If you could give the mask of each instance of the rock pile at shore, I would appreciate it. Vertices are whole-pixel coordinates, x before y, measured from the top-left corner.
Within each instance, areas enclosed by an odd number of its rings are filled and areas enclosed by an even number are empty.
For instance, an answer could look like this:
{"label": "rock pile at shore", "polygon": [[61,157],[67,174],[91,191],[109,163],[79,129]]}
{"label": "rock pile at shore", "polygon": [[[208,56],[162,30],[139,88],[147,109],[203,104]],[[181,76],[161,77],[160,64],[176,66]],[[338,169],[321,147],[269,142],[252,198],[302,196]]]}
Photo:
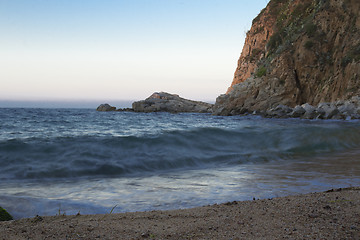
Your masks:
{"label": "rock pile at shore", "polygon": [[260,114],[266,117],[287,118],[293,118],[316,119],[360,119],[360,97],[355,95],[351,100],[345,101],[339,101],[332,103],[321,103],[316,106],[313,106],[307,103],[300,106],[300,105],[293,108],[283,105],[279,105],[264,112]]}

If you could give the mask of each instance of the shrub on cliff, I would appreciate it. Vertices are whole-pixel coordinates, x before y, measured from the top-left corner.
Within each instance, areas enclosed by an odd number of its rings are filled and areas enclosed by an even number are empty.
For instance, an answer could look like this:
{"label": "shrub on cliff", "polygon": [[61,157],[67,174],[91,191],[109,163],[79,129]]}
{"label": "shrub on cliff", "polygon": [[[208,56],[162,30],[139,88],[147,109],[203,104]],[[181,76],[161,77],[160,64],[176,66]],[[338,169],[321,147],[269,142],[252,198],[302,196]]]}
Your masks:
{"label": "shrub on cliff", "polygon": [[283,39],[285,35],[286,37],[286,33],[284,29],[280,30],[282,31],[278,31],[273,34],[270,38],[267,44],[268,50],[269,48],[269,53],[271,53],[275,52],[278,48],[283,42]]}
{"label": "shrub on cliff", "polygon": [[1,207],[0,208],[0,221],[6,221],[13,220],[13,218],[6,210]]}
{"label": "shrub on cliff", "polygon": [[348,52],[347,52],[346,56],[343,57],[341,64],[342,67],[345,67],[353,61],[358,62],[360,61],[360,44],[357,45],[357,46],[350,48],[352,49]]}
{"label": "shrub on cliff", "polygon": [[313,48],[314,44],[312,41],[307,41],[304,45],[304,46],[307,50],[311,50]]}
{"label": "shrub on cliff", "polygon": [[312,19],[320,5],[320,1],[312,1],[308,0],[303,3],[299,3],[295,8],[291,8],[291,0],[285,1],[277,1],[271,0],[272,5],[270,9],[276,9],[274,10],[269,10],[271,14],[276,17],[276,22],[274,28],[274,32],[267,43],[268,51],[267,57],[275,53],[281,53],[285,49],[292,46],[291,44],[296,40],[299,35],[305,32],[309,38],[315,37],[318,28],[317,25],[312,22]]}
{"label": "shrub on cliff", "polygon": [[317,25],[316,25],[312,22],[307,22],[304,27],[304,29],[309,38],[314,37],[315,34],[317,30]]}
{"label": "shrub on cliff", "polygon": [[262,67],[259,67],[255,75],[257,75],[255,76],[259,78],[265,76],[267,72],[267,70],[265,66],[260,66]]}

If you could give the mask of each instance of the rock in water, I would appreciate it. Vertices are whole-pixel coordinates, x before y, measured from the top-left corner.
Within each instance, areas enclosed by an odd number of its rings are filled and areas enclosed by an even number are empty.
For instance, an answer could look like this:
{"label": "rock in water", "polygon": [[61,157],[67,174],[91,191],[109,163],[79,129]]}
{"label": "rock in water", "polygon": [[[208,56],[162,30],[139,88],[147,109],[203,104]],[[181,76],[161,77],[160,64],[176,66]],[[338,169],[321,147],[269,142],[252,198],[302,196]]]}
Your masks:
{"label": "rock in water", "polygon": [[167,112],[176,113],[185,112],[208,113],[212,113],[213,104],[197,101],[190,100],[182,98],[178,95],[174,94],[170,94],[165,92],[154,92],[151,96],[144,100],[132,103],[132,107],[135,112]]}
{"label": "rock in water", "polygon": [[102,104],[98,106],[96,110],[99,111],[106,111],[104,112],[111,111],[115,111],[116,109],[116,107],[114,107],[106,103],[107,104]]}
{"label": "rock in water", "polygon": [[0,221],[8,221],[13,220],[13,218],[6,210],[1,207],[0,208]]}

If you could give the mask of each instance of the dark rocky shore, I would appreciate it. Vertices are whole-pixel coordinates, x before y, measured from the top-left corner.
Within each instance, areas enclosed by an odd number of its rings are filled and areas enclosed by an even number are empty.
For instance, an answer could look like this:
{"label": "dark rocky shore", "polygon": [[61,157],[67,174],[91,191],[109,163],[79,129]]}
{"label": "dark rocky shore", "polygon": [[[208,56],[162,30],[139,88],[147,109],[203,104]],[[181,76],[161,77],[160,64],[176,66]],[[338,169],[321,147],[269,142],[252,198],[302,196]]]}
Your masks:
{"label": "dark rocky shore", "polygon": [[293,118],[316,119],[344,119],[348,120],[353,119],[360,119],[360,99],[358,96],[346,101],[338,101],[334,103],[321,103],[316,106],[313,106],[307,103],[300,106],[298,105],[293,108],[283,105],[278,105],[277,107],[269,109],[262,114],[266,117],[289,118]]}
{"label": "dark rocky shore", "polygon": [[245,108],[242,108],[238,110],[228,112],[224,114],[224,112],[218,113],[224,109],[219,108],[213,110],[215,115],[245,115],[249,114],[260,115],[264,117],[271,118],[291,118],[314,119],[332,119],[343,120],[360,119],[360,96],[356,96],[346,101],[339,101],[331,103],[321,103],[316,106],[313,106],[307,103],[300,105],[298,105],[293,108],[281,104],[267,110],[259,111],[250,111]]}
{"label": "dark rocky shore", "polygon": [[117,109],[116,107],[112,106],[107,103],[103,104],[102,104],[98,106],[96,110],[99,111],[103,112],[120,111],[120,112],[123,111],[133,112],[134,110],[131,108],[121,108]]}

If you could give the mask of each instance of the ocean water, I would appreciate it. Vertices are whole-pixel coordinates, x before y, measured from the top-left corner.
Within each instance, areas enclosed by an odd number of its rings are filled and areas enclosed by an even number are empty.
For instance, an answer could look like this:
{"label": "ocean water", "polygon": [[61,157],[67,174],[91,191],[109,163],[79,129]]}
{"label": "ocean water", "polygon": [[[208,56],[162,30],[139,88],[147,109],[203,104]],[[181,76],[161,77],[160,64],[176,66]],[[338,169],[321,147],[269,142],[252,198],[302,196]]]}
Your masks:
{"label": "ocean water", "polygon": [[255,198],[269,198],[360,185],[360,121],[335,121],[288,119],[264,119],[257,116],[240,116],[224,117],[205,114],[134,113],[128,112],[97,112],[92,109],[42,109],[0,108],[0,205],[8,210],[15,218],[30,217],[38,215],[109,213],[114,207],[114,212],[160,210],[192,207],[238,200],[251,200]]}

